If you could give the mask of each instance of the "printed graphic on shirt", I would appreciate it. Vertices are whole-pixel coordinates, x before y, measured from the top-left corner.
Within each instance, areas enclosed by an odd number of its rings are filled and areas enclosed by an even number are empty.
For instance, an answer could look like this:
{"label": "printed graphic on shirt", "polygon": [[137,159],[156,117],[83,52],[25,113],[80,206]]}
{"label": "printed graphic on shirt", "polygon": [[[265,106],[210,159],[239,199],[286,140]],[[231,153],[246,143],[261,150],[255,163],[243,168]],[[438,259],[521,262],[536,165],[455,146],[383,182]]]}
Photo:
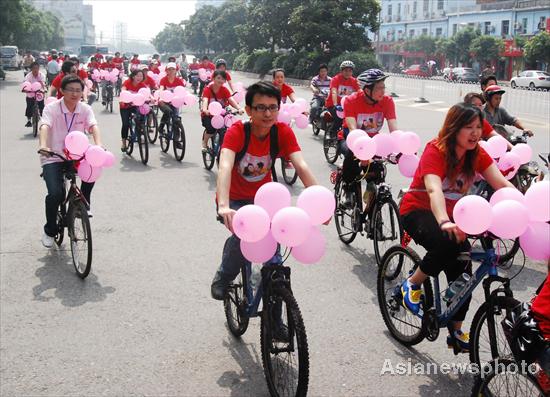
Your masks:
{"label": "printed graphic on shirt", "polygon": [[465,175],[461,173],[457,177],[454,184],[451,186],[450,180],[446,176],[442,182],[442,188],[445,198],[449,200],[456,201],[463,197],[466,193],[467,189],[464,187],[468,185]]}
{"label": "printed graphic on shirt", "polygon": [[257,182],[263,180],[266,175],[271,172],[271,159],[270,155],[259,157],[246,153],[242,160],[240,162],[238,168],[239,173],[246,181],[251,182]]}
{"label": "printed graphic on shirt", "polygon": [[358,128],[363,130],[370,135],[374,135],[378,133],[382,127],[384,122],[384,116],[382,112],[374,112],[376,113],[369,114],[361,113],[357,115],[357,124]]}
{"label": "printed graphic on shirt", "polygon": [[349,95],[350,95],[355,92],[355,91],[352,86],[343,85],[339,85],[338,87],[337,94],[339,97],[343,97]]}

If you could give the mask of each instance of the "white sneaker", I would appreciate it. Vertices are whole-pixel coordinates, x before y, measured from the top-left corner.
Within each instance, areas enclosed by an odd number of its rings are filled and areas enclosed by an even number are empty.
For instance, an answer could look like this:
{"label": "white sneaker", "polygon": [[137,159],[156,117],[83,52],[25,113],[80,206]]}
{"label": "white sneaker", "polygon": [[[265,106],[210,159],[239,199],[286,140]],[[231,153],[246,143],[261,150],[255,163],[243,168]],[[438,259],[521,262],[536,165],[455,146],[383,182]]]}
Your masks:
{"label": "white sneaker", "polygon": [[41,239],[43,246],[47,248],[51,248],[53,246],[54,242],[54,238],[52,237],[51,237],[44,232]]}
{"label": "white sneaker", "polygon": [[88,218],[92,218],[93,217],[93,213],[92,213],[91,209],[88,209],[87,212]]}

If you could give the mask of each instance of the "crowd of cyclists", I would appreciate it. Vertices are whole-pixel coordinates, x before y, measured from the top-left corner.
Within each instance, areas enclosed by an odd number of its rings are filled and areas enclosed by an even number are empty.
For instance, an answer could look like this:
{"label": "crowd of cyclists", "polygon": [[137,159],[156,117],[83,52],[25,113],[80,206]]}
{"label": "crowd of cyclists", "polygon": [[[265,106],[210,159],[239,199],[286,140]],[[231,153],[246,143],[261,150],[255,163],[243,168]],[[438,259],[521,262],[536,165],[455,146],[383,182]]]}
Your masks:
{"label": "crowd of cyclists", "polygon": [[[231,232],[232,220],[238,209],[254,202],[254,196],[260,187],[271,180],[271,166],[277,158],[284,158],[296,171],[305,187],[316,185],[317,181],[303,157],[299,143],[290,126],[277,120],[281,104],[296,102],[294,89],[286,83],[284,69],[273,69],[271,82],[259,82],[247,87],[244,108],[235,98],[236,90],[224,59],[211,62],[207,56],[188,64],[184,53],[179,60],[172,56],[164,66],[157,55],[143,65],[136,53],[129,61],[116,52],[114,57],[95,54],[85,66],[76,58],[67,58],[58,53],[51,54],[45,67],[46,75],[41,72],[38,63],[31,61],[24,81],[40,83],[47,96],[55,96],[58,100],[45,106],[43,98],[27,95],[25,114],[29,128],[34,102],[38,102],[41,115],[39,141],[44,178],[48,191],[45,201],[46,217],[42,242],[45,247],[52,248],[55,235],[56,209],[62,201],[60,160],[49,156],[50,151],[67,154],[63,140],[67,133],[76,130],[89,130],[96,144],[101,146],[101,135],[91,106],[98,97],[105,101],[106,81],[93,81],[94,70],[119,70],[119,90],[139,93],[142,88],[160,92],[190,85],[200,98],[200,117],[205,130],[202,143],[203,153],[217,128],[212,125],[211,103],[218,102],[224,108],[230,106],[239,114],[247,113],[249,121],[238,121],[226,130],[220,155],[217,185],[217,214]],[[400,204],[400,214],[404,229],[409,236],[426,250],[420,266],[401,285],[402,305],[413,314],[422,309],[424,280],[444,272],[450,284],[463,274],[472,274],[471,262],[461,259],[460,254],[471,249],[467,235],[453,222],[453,209],[456,202],[470,191],[477,173],[481,175],[494,190],[514,186],[503,175],[479,142],[497,134],[501,125],[511,125],[533,136],[520,120],[499,105],[505,92],[494,76],[485,76],[481,82],[481,92],[468,93],[462,102],[451,107],[438,134],[428,142],[420,157],[420,163],[412,181]],[[327,112],[332,120],[326,133],[338,139],[343,160],[341,167],[344,187],[349,192],[366,169],[375,174],[380,171],[376,162],[358,160],[347,147],[345,139],[350,131],[362,128],[371,138],[380,133],[385,121],[390,133],[398,129],[398,120],[393,99],[385,93],[385,81],[389,76],[377,68],[357,73],[353,61],[343,61],[337,76],[328,76],[328,65],[319,65],[318,74],[312,78],[309,87],[312,93],[310,111],[306,112],[312,124]],[[241,252],[238,238],[233,233],[224,245],[221,264],[212,281],[211,294],[214,299],[223,300],[229,287],[243,265],[249,263]],[[550,338],[550,282],[547,278],[531,308],[545,338]],[[469,302],[454,315],[447,339],[448,346],[458,346],[461,353],[470,351],[469,336],[462,328]],[[138,113],[138,106],[120,101],[121,133],[121,151],[125,153],[132,114]],[[179,109],[159,99],[158,106],[162,114],[158,129],[161,135],[168,120]],[[547,344],[536,359],[548,374],[550,349]],[[93,184],[83,182],[82,189],[89,203]],[[249,164],[263,164],[261,171],[251,174],[247,168]],[[150,74],[160,74],[164,76],[157,82]],[[280,329],[279,338],[285,340],[285,329]]]}

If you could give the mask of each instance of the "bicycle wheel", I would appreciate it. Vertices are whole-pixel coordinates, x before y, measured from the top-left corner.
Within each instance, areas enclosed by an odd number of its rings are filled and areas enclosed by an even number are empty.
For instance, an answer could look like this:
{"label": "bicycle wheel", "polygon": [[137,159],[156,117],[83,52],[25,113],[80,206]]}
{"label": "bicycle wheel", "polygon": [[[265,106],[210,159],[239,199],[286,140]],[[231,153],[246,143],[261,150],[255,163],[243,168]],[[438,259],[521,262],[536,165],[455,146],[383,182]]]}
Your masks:
{"label": "bicycle wheel", "polygon": [[[306,333],[299,307],[290,290],[286,288],[274,288],[272,292],[266,299],[262,313],[260,331],[260,339],[263,365],[269,391],[272,396],[306,396],[308,387],[309,371],[309,353]],[[282,341],[274,337],[275,326],[288,328],[288,340]]]}
{"label": "bicycle wheel", "polygon": [[134,146],[134,141],[132,137],[134,134],[134,129],[133,125],[130,129],[128,137],[126,139],[126,154],[130,156],[132,154]]}
{"label": "bicycle wheel", "polygon": [[285,159],[281,159],[281,169],[285,183],[288,185],[293,185],[296,181],[298,177],[296,170],[290,161]]}
{"label": "bicycle wheel", "polygon": [[513,240],[507,239],[499,239],[495,240],[495,246],[494,244],[495,252],[499,255],[497,262],[501,267],[506,268],[510,267],[513,263],[513,260],[518,251],[520,247],[519,238]]}
{"label": "bicycle wheel", "polygon": [[335,197],[336,201],[335,218],[335,222],[338,235],[341,241],[346,244],[353,242],[357,234],[357,224],[361,216],[360,201],[356,194],[349,194],[349,203],[346,203],[346,192],[343,186],[343,182],[340,177],[335,186]]}
{"label": "bicycle wheel", "polygon": [[185,153],[186,145],[185,133],[184,128],[179,118],[173,125],[173,147],[174,155],[177,161],[182,161],[184,157]]}
{"label": "bicycle wheel", "polygon": [[158,120],[155,115],[152,111],[148,113],[147,118],[147,135],[149,142],[149,143],[153,144],[156,142],[158,135]]}
{"label": "bicycle wheel", "polygon": [[140,120],[136,126],[136,131],[137,141],[139,149],[141,161],[144,165],[147,164],[149,156],[148,139],[146,136],[145,128],[145,124]]}
{"label": "bicycle wheel", "polygon": [[[475,363],[480,368],[492,360],[513,357],[503,330],[500,323],[509,312],[521,302],[512,297],[504,296],[493,296],[491,300],[483,303],[476,312],[472,321],[470,332],[470,350],[469,354],[471,363]],[[489,322],[487,313],[489,309],[493,315]],[[495,356],[492,352],[492,347],[497,353]]]}
{"label": "bicycle wheel", "polygon": [[109,109],[110,113],[113,113],[113,98],[114,97],[110,96],[108,104]]}
{"label": "bicycle wheel", "polygon": [[92,260],[92,238],[90,224],[86,207],[83,202],[78,201],[72,204],[68,216],[68,222],[69,234],[71,245],[71,251],[73,262],[77,275],[82,279],[88,276],[91,268]]}
{"label": "bicycle wheel", "polygon": [[[379,307],[385,324],[391,335],[403,345],[410,346],[420,343],[424,339],[425,334],[422,328],[422,320],[420,316],[415,315],[403,306],[403,300],[401,290],[401,285],[414,271],[419,265],[421,261],[420,257],[412,250],[398,246],[394,246],[387,250],[378,269],[377,282],[377,291]],[[433,295],[431,283],[428,277],[423,284],[423,307],[432,307]]]}
{"label": "bicycle wheel", "polygon": [[245,286],[247,283],[246,268],[242,267],[240,272],[237,277],[229,287],[224,302],[224,309],[228,327],[230,331],[235,337],[239,337],[245,333],[248,327],[249,322],[249,318],[246,312]]}
{"label": "bicycle wheel", "polygon": [[35,105],[32,118],[33,137],[36,137],[38,133],[38,124],[40,117],[39,111],[37,105]]}
{"label": "bicycle wheel", "polygon": [[211,170],[212,169],[216,159],[216,142],[215,140],[218,136],[218,134],[215,134],[208,139],[207,146],[207,150],[202,152],[202,157],[204,165],[207,170]]}
{"label": "bicycle wheel", "polygon": [[167,153],[168,149],[169,151],[170,143],[169,134],[173,132],[172,130],[173,128],[170,123],[167,123],[165,127],[165,133],[164,131],[159,133],[159,139],[162,152]]}
{"label": "bicycle wheel", "polygon": [[374,217],[373,222],[373,227],[374,231],[373,236],[373,242],[376,261],[379,266],[381,263],[381,259],[387,250],[392,246],[399,245],[403,236],[403,228],[402,226],[398,207],[394,200],[390,198],[389,200],[381,202],[376,202],[375,207],[372,213]]}
{"label": "bicycle wheel", "polygon": [[313,120],[311,124],[312,125],[312,129],[313,133],[315,136],[319,135],[321,129],[319,123],[320,125],[320,120],[316,118],[316,119]]}
{"label": "bicycle wheel", "polygon": [[57,227],[58,229],[55,237],[54,240],[57,245],[57,246],[61,246],[62,243],[64,238],[65,218],[65,214],[66,212],[64,204],[62,203],[59,208],[57,214]]}
{"label": "bicycle wheel", "polygon": [[332,137],[330,131],[326,130],[324,133],[323,145],[323,149],[325,157],[328,163],[333,164],[337,160],[339,152],[337,140],[336,136]]}
{"label": "bicycle wheel", "polygon": [[540,386],[535,375],[525,369],[530,367],[522,368],[522,365],[512,360],[504,359],[489,362],[489,368],[483,368],[483,377],[481,374],[476,377],[472,390],[472,396],[489,397],[517,397],[519,396],[542,397],[546,395]]}

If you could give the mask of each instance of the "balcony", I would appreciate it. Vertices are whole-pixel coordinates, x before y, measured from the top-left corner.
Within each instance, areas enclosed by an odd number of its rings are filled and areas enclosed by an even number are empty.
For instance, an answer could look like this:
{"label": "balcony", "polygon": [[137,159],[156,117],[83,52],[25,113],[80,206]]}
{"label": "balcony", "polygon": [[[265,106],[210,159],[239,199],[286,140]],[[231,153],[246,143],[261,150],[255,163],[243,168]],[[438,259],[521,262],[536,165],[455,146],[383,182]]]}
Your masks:
{"label": "balcony", "polygon": [[531,8],[537,8],[539,7],[550,8],[550,0],[518,0],[516,6],[516,8],[520,9]]}

